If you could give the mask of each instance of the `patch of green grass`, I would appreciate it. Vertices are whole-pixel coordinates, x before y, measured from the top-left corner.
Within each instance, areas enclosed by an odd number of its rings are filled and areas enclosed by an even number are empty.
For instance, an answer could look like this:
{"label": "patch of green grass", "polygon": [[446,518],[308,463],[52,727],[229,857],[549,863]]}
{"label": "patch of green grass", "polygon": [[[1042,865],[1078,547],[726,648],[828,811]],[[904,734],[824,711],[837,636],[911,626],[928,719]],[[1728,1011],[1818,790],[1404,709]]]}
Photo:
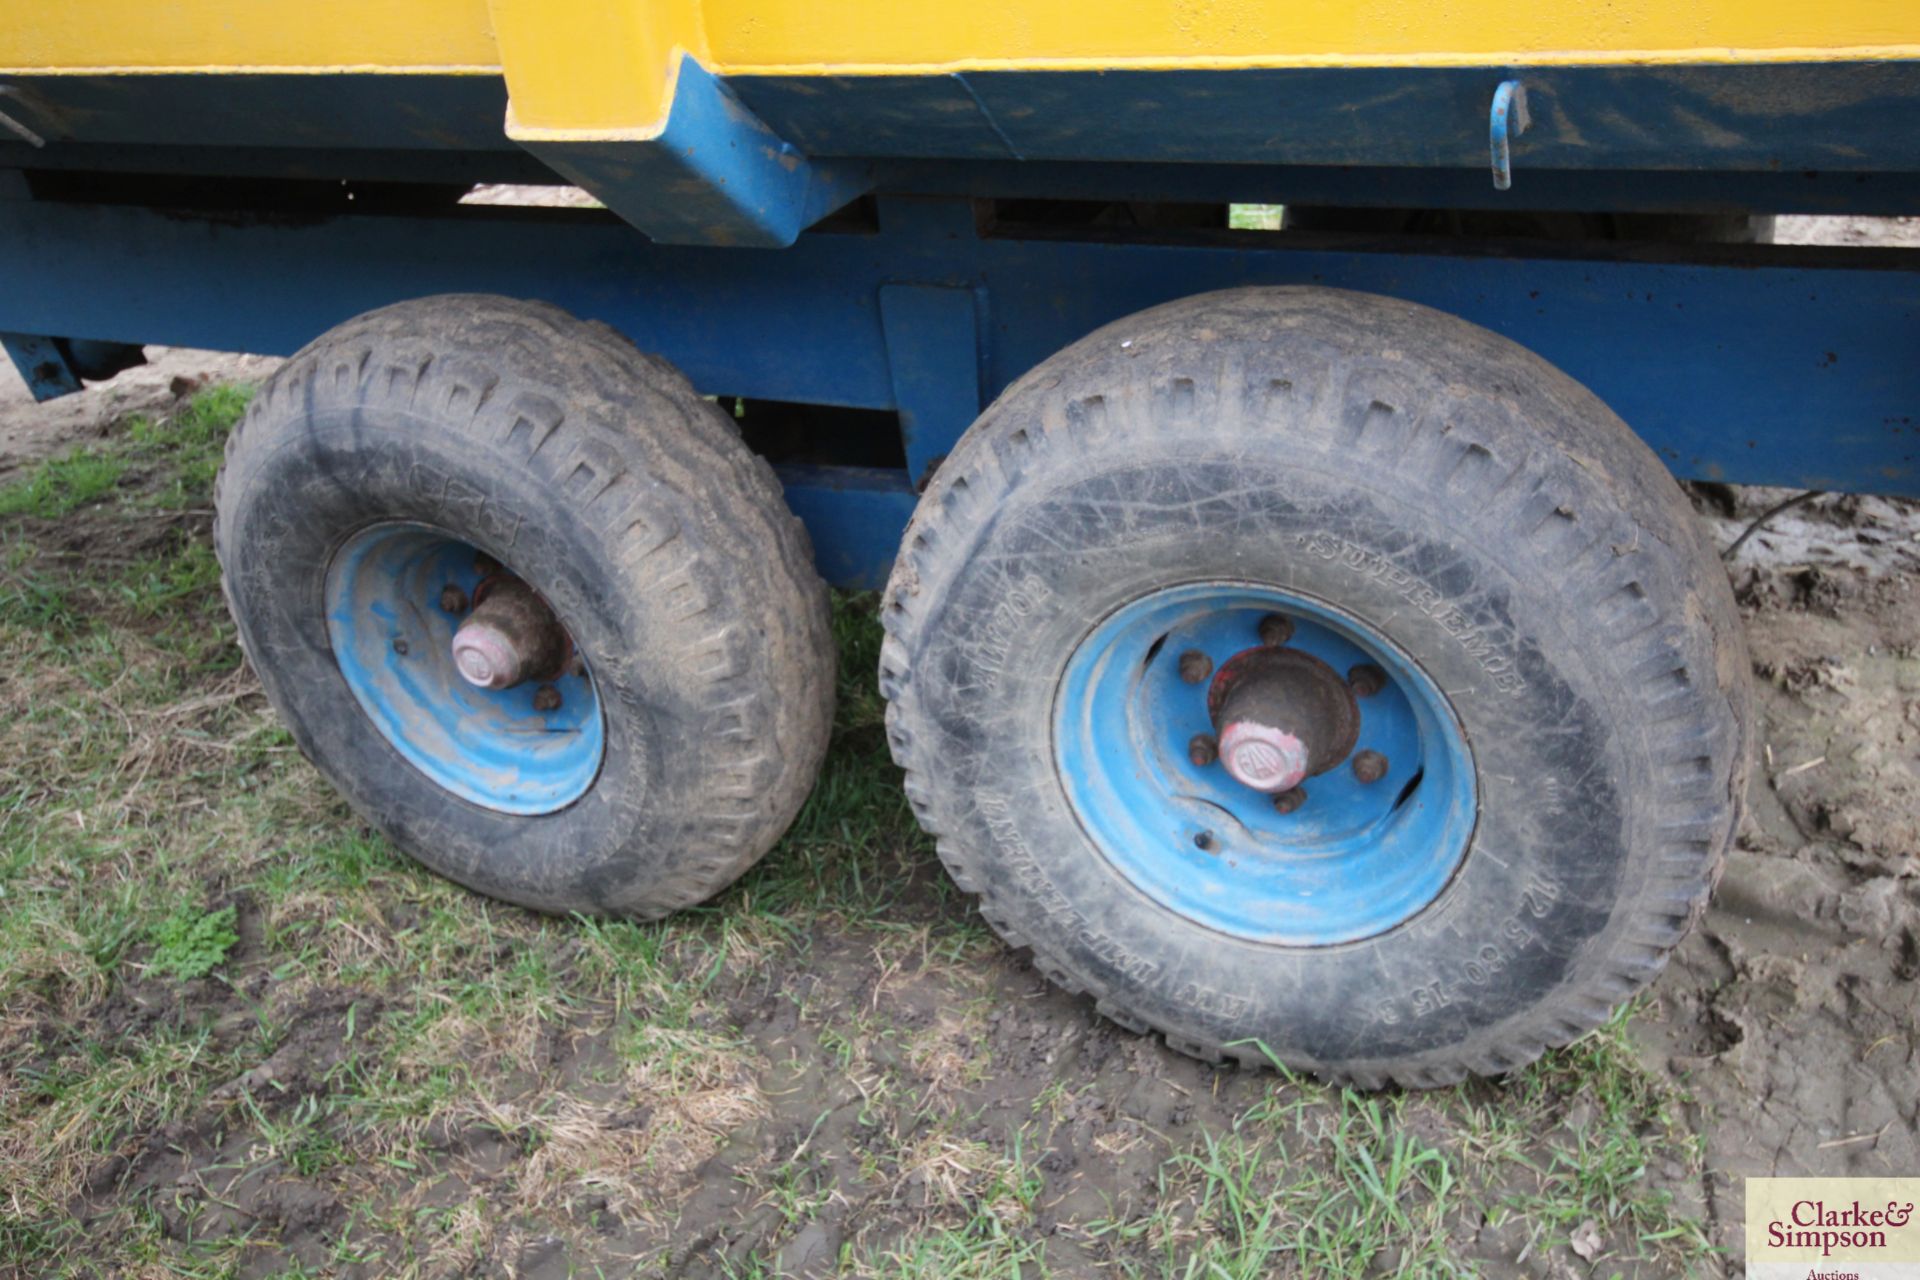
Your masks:
{"label": "patch of green grass", "polygon": [[127,460],[116,453],[83,450],[41,463],[27,478],[0,489],[0,517],[25,515],[43,519],[55,519],[112,494],[127,471]]}
{"label": "patch of green grass", "polygon": [[249,386],[216,386],[197,393],[178,411],[162,419],[136,418],[128,426],[126,438],[139,456],[165,460],[169,474],[143,498],[145,505],[173,509],[190,508],[208,502],[222,460],[226,439],[249,405],[253,392]]}
{"label": "patch of green grass", "polygon": [[15,1231],[1,1248],[33,1274],[150,1274],[159,1256],[179,1275],[217,1264],[201,1250],[177,1248],[131,1204],[115,1245],[60,1227],[84,1176],[129,1139],[202,1103],[254,1038],[212,1037],[208,1014],[166,997],[158,1023],[91,1021],[130,985],[203,976],[232,955],[236,911],[178,908],[206,900],[209,871],[224,877],[234,851],[255,845],[261,794],[286,787],[289,751],[272,749],[273,730],[247,687],[233,687],[232,633],[221,610],[205,522],[221,442],[245,405],[246,391],[224,390],[198,396],[170,419],[128,423],[102,442],[42,464],[0,493],[0,702],[0,1079],[35,1081],[31,1090],[0,1089],[0,1195],[33,1231]]}
{"label": "patch of green grass", "polygon": [[23,556],[14,563],[0,567],[0,624],[30,633],[62,635],[76,630],[81,618],[80,607],[67,587],[56,579],[36,571],[26,564],[27,557]]}
{"label": "patch of green grass", "polygon": [[1046,1182],[1027,1151],[1021,1132],[1016,1130],[1005,1153],[998,1155],[982,1144],[933,1133],[906,1154],[908,1167],[929,1186],[940,1188],[942,1207],[925,1226],[911,1232],[858,1267],[859,1274],[894,1280],[1016,1280],[1047,1275],[1044,1241],[1031,1230],[1038,1201]]}
{"label": "patch of green grass", "polygon": [[333,1105],[317,1095],[308,1095],[297,1103],[282,1118],[271,1115],[250,1095],[243,1095],[242,1102],[261,1141],[298,1177],[313,1178],[346,1162],[351,1157],[332,1128]]}
{"label": "patch of green grass", "polygon": [[1225,1133],[1203,1133],[1193,1149],[1175,1156],[1161,1168],[1159,1208],[1143,1218],[1094,1224],[1094,1233],[1148,1243],[1157,1258],[1148,1276],[1255,1280],[1282,1272],[1331,1277],[1457,1275],[1448,1228],[1467,1205],[1456,1159],[1406,1130],[1402,1122],[1403,1100],[1287,1083],[1253,1106]]}
{"label": "patch of green grass", "polygon": [[230,905],[211,911],[204,912],[185,910],[174,913],[159,923],[152,932],[153,950],[147,965],[157,972],[188,980],[204,976],[222,963],[239,938],[236,928],[236,908]]}
{"label": "patch of green grass", "polygon": [[250,388],[228,386],[202,391],[166,418],[131,418],[120,436],[104,444],[82,448],[38,464],[26,477],[0,489],[0,517],[31,517],[49,521],[112,497],[136,470],[157,469],[165,473],[160,483],[148,485],[141,500],[145,505],[178,509],[207,501],[219,467],[226,436],[244,413],[252,394]]}
{"label": "patch of green grass", "polygon": [[[1641,1001],[1616,1010],[1608,1022],[1561,1051],[1533,1064],[1512,1083],[1515,1104],[1492,1120],[1495,1128],[1507,1128],[1510,1149],[1535,1175],[1533,1188],[1509,1193],[1504,1203],[1563,1240],[1587,1218],[1606,1225],[1610,1252],[1636,1258],[1667,1257],[1692,1263],[1714,1252],[1702,1223],[1679,1210],[1670,1191],[1654,1186],[1649,1173],[1657,1162],[1674,1161],[1688,1177],[1696,1176],[1705,1152],[1683,1116],[1686,1098],[1646,1069],[1630,1043],[1627,1028]],[[1517,1129],[1520,1118],[1554,1112],[1561,1123],[1545,1135],[1544,1156],[1538,1151],[1539,1134]]]}
{"label": "patch of green grass", "polygon": [[1272,231],[1281,229],[1284,221],[1284,206],[1276,204],[1237,204],[1229,206],[1229,227],[1235,229]]}
{"label": "patch of green grass", "polygon": [[972,1216],[965,1224],[915,1235],[908,1243],[860,1269],[858,1273],[893,1280],[1026,1280],[1047,1275],[1044,1242],[1027,1233],[1013,1231],[991,1213]]}
{"label": "patch of green grass", "polygon": [[1678,1210],[1671,1193],[1648,1184],[1648,1165],[1656,1156],[1679,1161],[1690,1178],[1698,1174],[1699,1142],[1684,1125],[1684,1099],[1640,1064],[1625,1036],[1629,1008],[1579,1042],[1502,1082],[1472,1082],[1432,1093],[1363,1095],[1302,1080],[1285,1072],[1223,1132],[1206,1132],[1161,1164],[1158,1197],[1151,1212],[1090,1223],[1091,1234],[1149,1254],[1150,1264],[1128,1263],[1128,1275],[1175,1280],[1204,1275],[1225,1280],[1269,1275],[1449,1277],[1476,1273],[1467,1248],[1485,1226],[1506,1226],[1531,1252],[1566,1246],[1575,1227],[1591,1218],[1601,1225],[1610,1257],[1677,1274],[1692,1270],[1715,1252],[1702,1223]]}
{"label": "patch of green grass", "polygon": [[176,606],[185,603],[204,605],[215,599],[220,578],[218,562],[210,545],[195,540],[170,554],[145,556],[131,563],[111,585],[112,591],[136,617],[144,619],[161,617]]}
{"label": "patch of green grass", "polygon": [[218,569],[209,541],[181,526],[186,519],[204,521],[211,513],[211,493],[226,438],[251,398],[249,388],[221,387],[199,393],[166,418],[135,418],[107,440],[40,463],[26,476],[0,489],[0,519],[37,522],[24,529],[0,529],[0,625],[26,629],[60,641],[98,628],[103,610],[114,621],[123,613],[166,624],[158,640],[179,650],[207,649],[209,642],[231,655],[219,626]]}

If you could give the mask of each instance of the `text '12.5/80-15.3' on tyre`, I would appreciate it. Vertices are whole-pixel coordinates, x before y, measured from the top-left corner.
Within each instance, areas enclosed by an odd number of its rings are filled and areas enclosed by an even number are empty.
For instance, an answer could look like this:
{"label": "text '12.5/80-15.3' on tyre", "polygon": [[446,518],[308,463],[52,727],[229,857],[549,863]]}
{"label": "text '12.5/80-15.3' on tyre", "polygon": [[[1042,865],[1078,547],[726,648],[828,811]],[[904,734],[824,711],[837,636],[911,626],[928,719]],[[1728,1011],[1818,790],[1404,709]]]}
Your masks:
{"label": "text '12.5/80-15.3' on tyre", "polygon": [[607,329],[541,304],[484,296],[445,296],[394,305],[341,325],[293,357],[260,392],[231,441],[218,488],[217,549],[241,641],[279,715],[308,756],[360,812],[426,865],[480,892],[541,910],[653,917],[702,900],[733,880],[776,841],[805,798],[825,749],[833,688],[825,589],[769,466],[746,449],[732,423],[673,370]]}
{"label": "text '12.5/80-15.3' on tyre", "polygon": [[1129,317],[1087,337],[1018,381],[980,418],[940,469],[909,529],[886,596],[882,670],[891,741],[917,814],[990,923],[1064,987],[1091,993],[1107,1016],[1197,1056],[1281,1062],[1359,1085],[1432,1085],[1509,1070],[1593,1027],[1652,977],[1704,907],[1735,826],[1749,748],[1744,653],[1729,587],[1676,484],[1647,448],[1586,390],[1521,347],[1455,318],[1394,299],[1281,287],[1204,295]]}

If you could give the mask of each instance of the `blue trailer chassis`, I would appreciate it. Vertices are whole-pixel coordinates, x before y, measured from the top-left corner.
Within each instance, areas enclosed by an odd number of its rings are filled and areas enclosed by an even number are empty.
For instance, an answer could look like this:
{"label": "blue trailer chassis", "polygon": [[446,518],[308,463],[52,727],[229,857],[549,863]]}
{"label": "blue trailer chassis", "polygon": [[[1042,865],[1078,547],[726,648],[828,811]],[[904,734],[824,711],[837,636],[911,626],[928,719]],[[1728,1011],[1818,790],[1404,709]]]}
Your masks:
{"label": "blue trailer chassis", "polygon": [[813,230],[784,250],[656,245],[602,211],[453,207],[388,215],[167,210],[139,204],[35,199],[24,185],[0,193],[0,334],[43,395],[73,389],[77,376],[46,337],[289,353],[347,317],[396,300],[441,292],[488,292],[543,299],[613,325],[678,366],[707,394],[898,413],[900,438],[895,466],[786,465],[787,496],[811,529],[823,574],[840,585],[872,586],[884,579],[921,482],[987,402],[1048,355],[1109,320],[1170,299],[1242,284],[1313,284],[1391,295],[1457,314],[1524,344],[1590,387],[1646,439],[1678,476],[1920,496],[1920,251],[1308,235],[1289,232],[1135,231],[1023,224],[965,196],[879,196],[869,218]]}

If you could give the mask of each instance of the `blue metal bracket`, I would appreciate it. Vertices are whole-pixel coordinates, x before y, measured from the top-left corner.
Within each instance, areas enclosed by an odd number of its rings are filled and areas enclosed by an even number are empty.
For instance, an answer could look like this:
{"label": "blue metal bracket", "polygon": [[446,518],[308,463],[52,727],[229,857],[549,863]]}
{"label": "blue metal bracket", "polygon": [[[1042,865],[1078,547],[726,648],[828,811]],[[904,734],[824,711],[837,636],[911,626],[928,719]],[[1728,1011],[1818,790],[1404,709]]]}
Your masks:
{"label": "blue metal bracket", "polygon": [[0,345],[15,364],[36,400],[43,402],[83,389],[83,380],[104,381],[122,370],[146,363],[143,348],[137,345],[73,338],[54,338],[37,335],[0,332]]}
{"label": "blue metal bracket", "polygon": [[968,288],[907,284],[884,284],[879,291],[880,312],[887,345],[890,379],[899,416],[909,476],[922,488],[955,439],[969,427],[982,408],[981,365],[975,290]]}
{"label": "blue metal bracket", "polygon": [[800,465],[776,468],[788,505],[807,528],[819,571],[832,584],[872,588],[886,583],[903,531],[918,502],[918,495],[904,473],[848,467]]}
{"label": "blue metal bracket", "polygon": [[659,243],[777,248],[791,245],[802,230],[871,188],[871,165],[858,162],[815,163],[758,119],[723,82],[683,53],[668,118],[660,133],[653,138],[576,140],[529,137],[517,139],[528,151],[606,204],[615,213]]}
{"label": "blue metal bracket", "polygon": [[1510,139],[1525,133],[1531,123],[1525,88],[1519,80],[1508,80],[1498,86],[1493,97],[1490,113],[1490,143],[1493,187],[1497,190],[1509,190],[1511,185]]}
{"label": "blue metal bracket", "polygon": [[19,372],[36,401],[44,402],[82,389],[80,377],[54,339],[36,335],[0,333],[0,344]]}

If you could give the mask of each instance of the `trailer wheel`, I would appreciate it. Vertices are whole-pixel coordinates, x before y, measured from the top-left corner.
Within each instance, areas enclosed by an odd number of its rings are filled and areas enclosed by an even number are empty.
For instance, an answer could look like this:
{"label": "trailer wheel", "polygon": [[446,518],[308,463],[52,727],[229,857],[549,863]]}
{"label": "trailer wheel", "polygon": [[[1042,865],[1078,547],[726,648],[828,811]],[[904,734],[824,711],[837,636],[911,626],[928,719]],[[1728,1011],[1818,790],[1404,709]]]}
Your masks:
{"label": "trailer wheel", "polygon": [[217,492],[216,545],[240,639],[279,715],[305,753],[367,819],[429,867],[482,893],[542,910],[653,917],[702,900],[733,880],[776,841],[803,801],[824,752],[832,702],[832,652],[824,587],[770,469],[743,446],[730,422],[668,365],[638,352],[614,332],[540,304],[477,295],[402,302],[343,324],[296,355],[261,390],[229,445]]}
{"label": "trailer wheel", "polygon": [[887,590],[881,682],[909,798],[954,877],[1001,935],[1116,1022],[1208,1060],[1278,1061],[1363,1086],[1430,1086],[1511,1069],[1582,1034],[1650,980],[1703,909],[1735,826],[1748,752],[1746,665],[1730,590],[1675,483],[1655,458],[1594,396],[1522,348],[1458,319],[1397,300],[1320,289],[1276,288],[1202,295],[1118,321],[1060,353],[1012,386],[965,435],[920,503]]}

